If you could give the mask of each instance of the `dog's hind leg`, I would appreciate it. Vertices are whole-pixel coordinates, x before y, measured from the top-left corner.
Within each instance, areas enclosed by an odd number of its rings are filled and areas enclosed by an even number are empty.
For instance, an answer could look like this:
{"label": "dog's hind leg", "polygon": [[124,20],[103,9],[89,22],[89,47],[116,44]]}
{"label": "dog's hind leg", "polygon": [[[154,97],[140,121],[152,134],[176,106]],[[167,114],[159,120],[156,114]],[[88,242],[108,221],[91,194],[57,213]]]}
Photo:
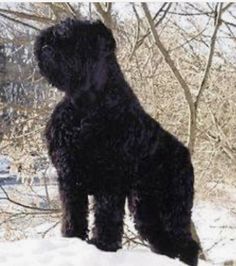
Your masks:
{"label": "dog's hind leg", "polygon": [[[152,195],[145,195],[142,193],[137,193],[136,195],[137,199],[132,211],[134,216],[135,227],[143,239],[149,242],[152,251],[161,254],[166,255],[172,258],[178,258],[189,265],[193,266],[197,265],[198,250],[199,250],[197,243],[192,239],[187,220],[191,217],[184,218],[181,218],[181,212],[177,218],[174,218],[171,213],[166,213],[164,214],[161,210],[163,206],[159,207],[158,200],[159,198]],[[163,215],[165,215],[165,219],[163,219]]]}

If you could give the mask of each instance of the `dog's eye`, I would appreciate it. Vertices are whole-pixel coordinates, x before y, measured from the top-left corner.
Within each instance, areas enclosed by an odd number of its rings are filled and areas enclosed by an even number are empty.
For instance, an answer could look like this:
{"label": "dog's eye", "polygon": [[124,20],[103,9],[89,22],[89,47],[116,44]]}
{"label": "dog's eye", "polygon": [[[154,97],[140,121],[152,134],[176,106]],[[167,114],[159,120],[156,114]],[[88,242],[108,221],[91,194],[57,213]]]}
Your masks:
{"label": "dog's eye", "polygon": [[45,50],[51,47],[48,45],[44,45],[43,47],[42,45],[42,50]]}
{"label": "dog's eye", "polygon": [[53,56],[55,55],[55,51],[54,50],[51,46],[47,45],[42,46],[42,49],[41,49],[43,53],[47,53],[48,55]]}
{"label": "dog's eye", "polygon": [[53,50],[52,47],[46,44],[42,47],[42,51],[49,51]]}

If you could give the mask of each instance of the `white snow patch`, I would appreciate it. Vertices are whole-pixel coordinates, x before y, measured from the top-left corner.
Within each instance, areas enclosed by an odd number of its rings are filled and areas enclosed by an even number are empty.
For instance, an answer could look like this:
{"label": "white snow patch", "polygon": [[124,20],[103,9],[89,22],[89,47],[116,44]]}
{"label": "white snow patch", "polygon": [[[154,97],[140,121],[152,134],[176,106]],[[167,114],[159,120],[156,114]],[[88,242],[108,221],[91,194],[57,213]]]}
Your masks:
{"label": "white snow patch", "polygon": [[[0,265],[9,266],[24,266],[28,265],[41,266],[97,266],[155,266],[181,266],[186,265],[177,260],[173,260],[165,256],[159,255],[143,250],[135,250],[131,251],[127,250],[120,250],[117,252],[106,252],[98,250],[95,246],[90,245],[85,242],[75,238],[49,238],[51,239],[31,240],[24,240],[13,242],[0,242]],[[200,262],[199,266],[211,265],[201,262]]]}
{"label": "white snow patch", "polygon": [[195,205],[193,213],[193,219],[195,223],[201,242],[204,251],[207,256],[208,260],[214,262],[214,265],[223,265],[225,261],[232,260],[236,260],[236,215],[232,212],[231,208],[227,208],[224,206],[218,206],[214,203],[204,201],[200,201]]}
{"label": "white snow patch", "polygon": [[4,173],[6,172],[7,173],[9,172],[10,164],[11,163],[9,157],[1,155],[0,156],[0,174],[1,172]]}

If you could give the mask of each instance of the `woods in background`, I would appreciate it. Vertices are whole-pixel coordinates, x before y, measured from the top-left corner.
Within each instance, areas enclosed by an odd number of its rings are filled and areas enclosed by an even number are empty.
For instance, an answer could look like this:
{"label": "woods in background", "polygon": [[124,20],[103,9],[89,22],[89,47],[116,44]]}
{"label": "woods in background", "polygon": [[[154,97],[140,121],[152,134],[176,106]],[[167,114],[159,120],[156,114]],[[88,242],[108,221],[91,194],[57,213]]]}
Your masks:
{"label": "woods in background", "polygon": [[25,175],[32,176],[37,173],[37,164],[30,163],[26,164],[25,156],[32,156],[35,160],[44,159],[45,170],[49,164],[43,138],[43,129],[51,111],[62,95],[55,91],[53,87],[48,86],[38,72],[33,56],[33,44],[34,38],[38,31],[67,17],[82,19],[102,19],[106,25],[112,29],[118,45],[117,52],[118,58],[128,81],[138,95],[140,100],[147,112],[160,122],[165,128],[173,133],[187,145],[192,153],[196,178],[196,199],[205,198],[218,199],[219,192],[217,184],[226,183],[235,186],[236,174],[236,143],[235,139],[236,121],[236,52],[236,4],[232,3],[128,3],[124,4],[106,3],[17,3],[0,5],[0,143],[0,153],[8,155],[24,169]]}

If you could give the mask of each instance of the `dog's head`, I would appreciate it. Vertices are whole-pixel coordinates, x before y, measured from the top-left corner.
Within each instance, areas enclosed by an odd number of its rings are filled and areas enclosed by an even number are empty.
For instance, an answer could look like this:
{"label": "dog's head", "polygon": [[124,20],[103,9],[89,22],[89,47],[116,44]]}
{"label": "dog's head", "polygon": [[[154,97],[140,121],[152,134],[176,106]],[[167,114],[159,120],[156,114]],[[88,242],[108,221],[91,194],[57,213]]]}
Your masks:
{"label": "dog's head", "polygon": [[114,53],[116,44],[111,32],[101,21],[97,21],[93,22],[68,19],[56,25],[43,30],[36,39],[34,51],[35,51],[35,56],[41,73],[52,85],[57,87],[60,90],[70,92],[74,90],[79,84],[87,82],[88,78],[88,75],[93,76],[97,70],[95,69],[98,68],[102,69],[101,64],[110,54]]}

